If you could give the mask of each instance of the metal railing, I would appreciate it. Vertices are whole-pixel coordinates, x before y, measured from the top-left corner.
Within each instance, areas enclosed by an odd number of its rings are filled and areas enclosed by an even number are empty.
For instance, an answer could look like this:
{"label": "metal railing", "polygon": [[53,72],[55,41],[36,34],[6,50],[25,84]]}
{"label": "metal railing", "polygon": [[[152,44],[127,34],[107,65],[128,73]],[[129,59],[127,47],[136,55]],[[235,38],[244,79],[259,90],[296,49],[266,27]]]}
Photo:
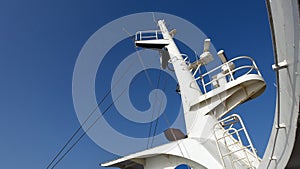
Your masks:
{"label": "metal railing", "polygon": [[162,34],[160,30],[148,30],[146,31],[140,31],[136,32],[135,37],[135,41],[150,40],[154,40],[163,39],[163,38]]}
{"label": "metal railing", "polygon": [[[220,79],[225,78],[227,82],[233,81],[234,80],[245,75],[252,74],[256,74],[260,76],[261,76],[261,74],[255,62],[251,57],[247,56],[239,56],[207,72],[203,74],[201,74],[197,77],[195,77],[197,73],[195,71],[194,73],[195,81],[197,81],[202,86],[204,94],[210,91],[214,88],[216,88],[217,87],[212,87],[212,84],[217,83]],[[216,76],[218,74],[221,76]],[[242,65],[243,66],[238,66],[238,65]],[[198,70],[199,68],[195,69]],[[201,66],[200,64],[199,67]]]}

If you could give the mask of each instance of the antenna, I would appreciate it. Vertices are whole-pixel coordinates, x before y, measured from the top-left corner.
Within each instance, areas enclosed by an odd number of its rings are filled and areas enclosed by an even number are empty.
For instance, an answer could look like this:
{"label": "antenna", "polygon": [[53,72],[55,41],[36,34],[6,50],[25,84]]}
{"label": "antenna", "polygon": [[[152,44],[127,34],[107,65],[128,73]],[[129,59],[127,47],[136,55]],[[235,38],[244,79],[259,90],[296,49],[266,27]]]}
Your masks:
{"label": "antenna", "polygon": [[204,44],[204,51],[202,52],[208,52],[209,51],[211,39],[205,39]]}
{"label": "antenna", "polygon": [[158,24],[156,20],[155,13],[153,11],[152,14],[153,20],[156,25]]}
{"label": "antenna", "polygon": [[214,60],[213,56],[212,55],[209,51],[211,40],[212,39],[205,39],[204,42],[204,47],[203,52],[200,56],[200,63],[201,61],[202,65],[205,65],[209,63]]}
{"label": "antenna", "polygon": [[209,51],[211,40],[209,39],[205,39],[204,42],[204,47],[203,52],[200,56],[199,59],[189,65],[189,68],[195,70],[196,70],[198,66],[202,66],[207,64],[213,61],[214,59],[212,55]]}
{"label": "antenna", "polygon": [[227,58],[225,54],[224,50],[220,50],[217,54],[221,60],[223,62],[221,63],[226,63],[227,62]]}

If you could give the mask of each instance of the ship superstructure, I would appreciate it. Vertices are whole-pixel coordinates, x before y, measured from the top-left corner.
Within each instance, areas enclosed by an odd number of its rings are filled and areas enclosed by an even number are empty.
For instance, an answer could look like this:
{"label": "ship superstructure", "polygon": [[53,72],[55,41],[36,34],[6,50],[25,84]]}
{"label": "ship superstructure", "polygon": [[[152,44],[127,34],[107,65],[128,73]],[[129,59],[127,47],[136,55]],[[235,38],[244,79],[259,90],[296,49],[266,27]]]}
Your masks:
{"label": "ship superstructure", "polygon": [[210,43],[210,39],[206,39],[204,43],[204,49],[198,60],[192,63],[188,62],[188,57],[180,52],[173,38],[176,32],[175,30],[168,31],[164,20],[159,20],[158,23],[159,30],[138,31],[135,36],[135,45],[139,47],[156,50],[160,53],[161,68],[166,68],[169,63],[173,66],[178,82],[178,90],[181,96],[187,133],[186,135],[178,129],[169,128],[165,133],[170,142],[156,147],[123,157],[119,159],[102,164],[102,166],[109,167],[118,167],[124,169],[156,169],[160,168],[169,169],[174,168],[181,164],[185,164],[193,168],[212,168],[216,169],[221,168],[231,169],[256,168],[259,166],[261,160],[257,155],[243,122],[240,116],[236,114],[226,116],[232,109],[243,103],[260,95],[265,90],[265,83],[254,60],[248,56],[240,56],[227,61],[223,50],[218,52],[218,56],[223,63],[213,69],[203,73],[199,73],[199,69],[212,61],[215,57],[209,52]]}

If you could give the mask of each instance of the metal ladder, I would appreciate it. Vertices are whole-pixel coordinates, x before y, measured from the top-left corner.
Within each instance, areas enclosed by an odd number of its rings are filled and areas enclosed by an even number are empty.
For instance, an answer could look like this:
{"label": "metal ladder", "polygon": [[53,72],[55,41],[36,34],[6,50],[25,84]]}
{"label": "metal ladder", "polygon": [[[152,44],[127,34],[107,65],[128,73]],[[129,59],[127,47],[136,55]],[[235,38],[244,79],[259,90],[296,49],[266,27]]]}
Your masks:
{"label": "metal ladder", "polygon": [[219,121],[214,127],[214,134],[219,153],[222,161],[223,168],[230,168],[237,169],[241,166],[250,169],[256,169],[260,162],[260,160],[257,155],[252,143],[241,118],[237,114],[233,114]]}

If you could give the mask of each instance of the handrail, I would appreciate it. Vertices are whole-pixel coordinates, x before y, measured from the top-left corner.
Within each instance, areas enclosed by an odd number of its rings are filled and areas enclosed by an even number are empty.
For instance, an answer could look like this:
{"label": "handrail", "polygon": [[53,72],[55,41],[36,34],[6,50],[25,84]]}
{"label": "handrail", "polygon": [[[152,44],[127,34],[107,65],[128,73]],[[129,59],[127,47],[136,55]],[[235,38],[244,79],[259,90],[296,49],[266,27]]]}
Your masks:
{"label": "handrail", "polygon": [[[200,80],[204,91],[204,93],[206,93],[211,90],[206,89],[208,88],[206,87],[210,85],[214,82],[216,82],[222,78],[227,77],[229,78],[229,81],[231,81],[235,80],[240,77],[253,73],[255,73],[253,71],[260,76],[261,76],[261,74],[255,62],[251,57],[247,56],[240,56],[235,58],[234,58],[223,64],[195,78],[195,82],[196,81]],[[236,66],[238,66],[234,63],[236,62],[243,59],[249,60],[247,64],[245,65],[239,66],[235,68],[231,69],[231,67],[230,67],[232,64]],[[223,72],[223,75],[213,79],[212,80],[210,76],[215,73],[220,73],[218,72]],[[241,70],[245,70],[246,69],[250,69],[245,72],[241,72],[243,73],[237,77],[234,76],[234,74],[240,72]],[[204,81],[205,77],[209,77],[210,80],[207,82]],[[226,71],[222,69],[226,68]],[[193,74],[196,75],[196,73]]]}
{"label": "handrail", "polygon": [[[160,38],[159,35],[161,34],[161,30],[147,30],[145,31],[140,31],[136,32],[135,36],[135,40],[138,41],[144,40],[146,39],[148,40],[152,38],[155,39],[162,39],[164,38]],[[149,35],[142,35],[144,34],[151,34]]]}

